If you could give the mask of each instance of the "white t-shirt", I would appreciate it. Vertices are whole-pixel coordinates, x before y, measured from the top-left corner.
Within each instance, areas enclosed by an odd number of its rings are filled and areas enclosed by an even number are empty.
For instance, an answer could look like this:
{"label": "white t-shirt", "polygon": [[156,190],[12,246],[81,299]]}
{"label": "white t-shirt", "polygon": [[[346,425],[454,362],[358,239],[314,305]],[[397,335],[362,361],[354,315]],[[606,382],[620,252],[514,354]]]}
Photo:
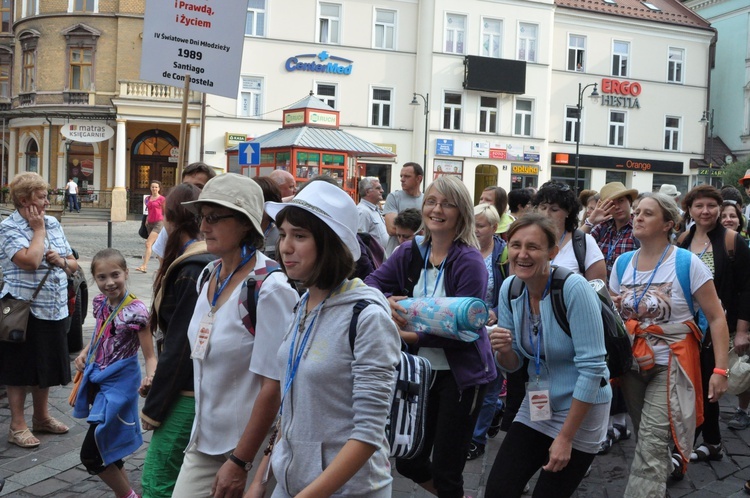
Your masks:
{"label": "white t-shirt", "polygon": [[[571,238],[560,250],[558,254],[552,262],[552,264],[569,269],[577,274],[580,273]],[[589,234],[585,234],[586,250],[586,254],[584,264],[586,271],[595,263],[604,259],[604,256],[594,238]]]}
{"label": "white t-shirt", "polygon": [[66,185],[67,190],[69,194],[77,194],[78,188],[77,184],[73,181],[71,179]]}
{"label": "white t-shirt", "polygon": [[164,259],[164,252],[166,248],[166,244],[168,240],[168,234],[165,227],[162,227],[156,240],[152,246],[152,250],[155,255],[160,258]]}
{"label": "white t-shirt", "polygon": [[[434,267],[430,264],[427,270],[422,270],[418,281],[414,287],[413,294],[413,298],[436,297],[446,297],[445,284],[445,272],[443,271],[438,282],[437,279],[439,270]],[[430,363],[433,370],[449,370],[450,366],[445,355],[444,348],[419,347],[418,355],[427,359]]]}
{"label": "white t-shirt", "polygon": [[[622,282],[618,280],[617,270],[612,270],[610,278],[610,290],[622,297],[620,313],[624,321],[634,317],[644,326],[686,322],[693,318],[676,274],[676,248],[671,248],[670,253],[661,264],[654,275],[650,285],[646,288],[653,271],[637,271],[634,279],[634,265],[640,249],[633,255],[630,263],[623,273]],[[708,281],[713,280],[713,276],[707,266],[695,255],[691,253],[690,274],[690,289],[693,294]],[[669,348],[665,345],[655,347],[656,363],[660,365],[668,365]],[[637,311],[633,307],[637,296],[640,300]],[[696,300],[694,306],[696,312],[700,309]]]}

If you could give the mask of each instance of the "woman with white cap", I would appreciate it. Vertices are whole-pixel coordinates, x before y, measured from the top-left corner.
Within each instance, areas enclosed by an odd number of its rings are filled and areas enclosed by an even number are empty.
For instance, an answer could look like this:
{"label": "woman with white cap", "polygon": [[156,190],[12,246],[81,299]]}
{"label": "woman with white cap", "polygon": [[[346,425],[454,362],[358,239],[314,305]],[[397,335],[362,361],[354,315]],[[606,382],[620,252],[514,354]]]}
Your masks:
{"label": "woman with white cap", "polygon": [[[378,498],[390,498],[392,481],[385,427],[395,383],[395,368],[400,358],[398,332],[390,317],[389,303],[381,293],[367,286],[360,279],[349,280],[361,251],[357,236],[358,217],[355,204],[342,189],[323,181],[312,181],[288,203],[266,203],[266,212],[274,219],[279,230],[278,256],[287,275],[307,288],[296,310],[295,318],[278,351],[278,361],[286,367],[281,380],[281,414],[276,441],[270,456],[271,466],[278,483],[272,496],[276,498],[293,496],[300,497],[352,496]],[[264,491],[262,472],[269,460],[264,459],[247,496],[262,496]],[[351,338],[350,331],[355,304],[369,302],[355,322],[356,332]]]}
{"label": "woman with white cap", "polygon": [[172,496],[187,497],[238,497],[242,495],[253,460],[277,414],[280,402],[279,383],[283,368],[275,359],[284,332],[289,326],[299,296],[280,271],[273,272],[279,265],[257,250],[264,245],[261,227],[263,208],[263,193],[261,187],[249,177],[229,173],[215,177],[206,184],[197,201],[182,203],[200,217],[200,230],[205,239],[207,251],[221,258],[207,266],[198,282],[199,296],[187,331],[193,360],[194,376],[195,416],[191,436]]}

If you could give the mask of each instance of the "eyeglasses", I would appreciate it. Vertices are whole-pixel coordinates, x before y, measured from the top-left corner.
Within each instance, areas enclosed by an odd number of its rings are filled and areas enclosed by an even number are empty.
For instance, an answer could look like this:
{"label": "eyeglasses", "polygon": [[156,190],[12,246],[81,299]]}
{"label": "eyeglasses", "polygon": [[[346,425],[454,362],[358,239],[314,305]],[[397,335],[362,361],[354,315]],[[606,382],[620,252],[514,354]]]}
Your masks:
{"label": "eyeglasses", "polygon": [[450,209],[456,209],[457,205],[456,204],[445,201],[441,202],[438,202],[434,199],[427,199],[424,204],[425,206],[434,208],[435,206],[440,205],[440,206],[443,210]]}
{"label": "eyeglasses", "polygon": [[234,217],[234,214],[220,215],[215,214],[211,213],[206,215],[199,215],[198,218],[199,224],[205,221],[208,225],[213,225],[219,222],[220,220]]}

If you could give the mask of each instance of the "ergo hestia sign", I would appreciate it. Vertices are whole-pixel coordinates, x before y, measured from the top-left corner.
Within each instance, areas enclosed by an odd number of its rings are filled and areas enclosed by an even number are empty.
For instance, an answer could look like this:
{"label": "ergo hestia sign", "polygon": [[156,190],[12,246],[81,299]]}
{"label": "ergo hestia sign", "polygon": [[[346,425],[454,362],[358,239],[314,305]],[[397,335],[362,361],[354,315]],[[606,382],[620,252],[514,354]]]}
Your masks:
{"label": "ergo hestia sign", "polygon": [[237,98],[247,7],[243,2],[229,2],[217,0],[147,0],[144,21],[140,77],[144,80],[175,86],[182,86],[186,75],[190,75],[190,89],[230,98]]}

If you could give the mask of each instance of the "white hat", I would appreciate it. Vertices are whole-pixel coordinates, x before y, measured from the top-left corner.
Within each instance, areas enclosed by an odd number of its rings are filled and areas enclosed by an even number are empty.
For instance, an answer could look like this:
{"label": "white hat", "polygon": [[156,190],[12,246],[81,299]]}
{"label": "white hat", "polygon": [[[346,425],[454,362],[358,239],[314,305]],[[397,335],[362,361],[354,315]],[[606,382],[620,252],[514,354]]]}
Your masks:
{"label": "white hat", "polygon": [[677,190],[676,186],[672,184],[662,184],[659,190],[659,193],[665,194],[673,198],[679,197],[681,193],[681,192]]}
{"label": "white hat", "polygon": [[262,235],[261,221],[263,212],[263,191],[259,184],[249,177],[233,173],[226,173],[210,179],[205,185],[196,201],[185,202],[181,204],[192,213],[200,214],[200,206],[207,203],[221,206],[238,212],[247,218],[252,224],[258,234]]}
{"label": "white hat", "polygon": [[265,212],[275,220],[280,211],[287,207],[296,207],[309,212],[317,217],[333,230],[352,254],[354,260],[357,261],[361,255],[359,242],[356,235],[358,226],[358,212],[353,200],[340,188],[324,181],[311,181],[289,203],[265,202]]}

